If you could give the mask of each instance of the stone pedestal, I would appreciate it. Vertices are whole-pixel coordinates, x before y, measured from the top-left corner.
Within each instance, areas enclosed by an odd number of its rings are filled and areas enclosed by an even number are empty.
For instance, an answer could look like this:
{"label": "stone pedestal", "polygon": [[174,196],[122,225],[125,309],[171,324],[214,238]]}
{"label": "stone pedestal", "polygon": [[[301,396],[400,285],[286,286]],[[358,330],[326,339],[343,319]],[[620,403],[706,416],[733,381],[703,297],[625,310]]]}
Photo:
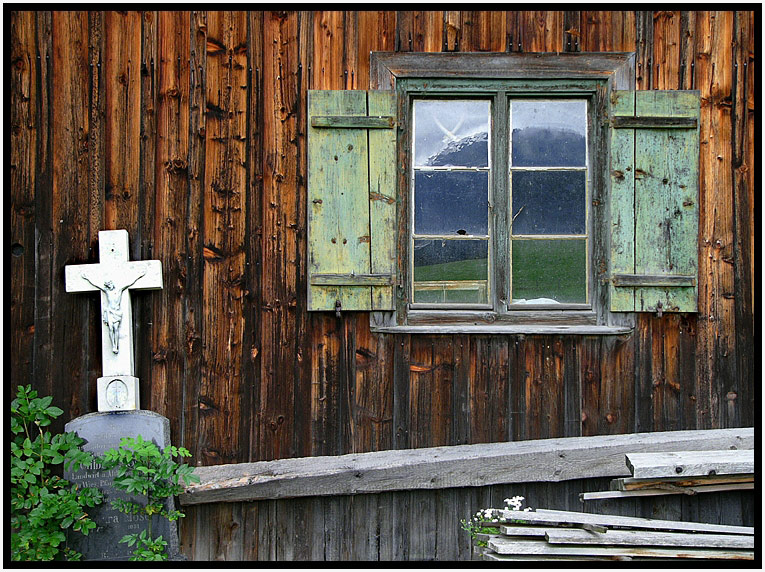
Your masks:
{"label": "stone pedestal", "polygon": [[[124,535],[138,532],[146,528],[146,517],[142,515],[125,515],[111,507],[110,500],[121,498],[145,504],[146,499],[115,489],[111,483],[117,469],[106,471],[95,463],[76,472],[64,471],[64,478],[81,487],[98,487],[104,494],[104,503],[88,511],[98,526],[87,537],[76,533],[70,534],[70,544],[83,554],[83,560],[128,560],[132,554],[133,548],[119,541]],[[76,418],[65,425],[65,430],[77,433],[85,442],[82,449],[99,456],[109,449],[119,447],[121,437],[141,437],[145,440],[154,442],[161,450],[170,444],[169,420],[154,412],[143,410],[92,413]],[[160,535],[168,542],[167,552],[172,560],[184,560],[179,550],[177,523],[155,516],[152,522],[152,534],[154,538]],[[168,499],[167,509],[174,510],[174,499]]]}

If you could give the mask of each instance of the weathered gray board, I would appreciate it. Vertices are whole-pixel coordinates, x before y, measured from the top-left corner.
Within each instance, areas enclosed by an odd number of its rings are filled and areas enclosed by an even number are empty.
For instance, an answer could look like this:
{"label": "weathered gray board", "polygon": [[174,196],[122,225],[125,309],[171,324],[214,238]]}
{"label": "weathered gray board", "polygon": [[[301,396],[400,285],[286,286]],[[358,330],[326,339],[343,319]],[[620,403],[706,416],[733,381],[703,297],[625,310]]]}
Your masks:
{"label": "weathered gray board", "polygon": [[560,545],[551,545],[544,541],[538,541],[532,540],[522,541],[507,538],[498,538],[488,541],[488,547],[500,554],[533,555],[582,556],[612,556],[635,557],[708,559],[739,560],[753,560],[753,552],[732,550],[712,550],[692,548],[684,548],[680,551],[676,548],[628,547],[594,546]]}
{"label": "weathered gray board", "polygon": [[740,474],[749,474],[754,472],[754,457],[753,450],[708,450],[704,451],[687,451],[660,453],[632,453],[627,455],[627,465],[630,469],[634,478],[655,478],[685,476],[727,475]]}
{"label": "weathered gray board", "polygon": [[673,451],[733,448],[748,449],[754,446],[754,428],[732,429],[642,433],[634,434],[567,438],[400,450],[201,467],[195,471],[202,481],[190,487],[179,498],[181,504],[186,505],[202,503],[382,492],[391,490],[434,489],[519,482],[555,482],[583,478],[629,476],[624,457],[628,453],[642,451]]}
{"label": "weathered gray board", "polygon": [[740,549],[754,549],[754,536],[744,535],[662,532],[657,531],[611,530],[604,533],[572,529],[548,529],[544,534],[549,544],[622,545],[660,547],[686,547]]}
{"label": "weathered gray board", "polygon": [[[119,541],[124,535],[139,532],[146,527],[146,517],[142,515],[125,515],[112,508],[110,501],[117,498],[145,502],[145,499],[116,489],[112,486],[112,478],[117,472],[116,468],[108,471],[102,470],[95,462],[90,466],[75,472],[65,471],[64,478],[81,487],[98,487],[104,494],[104,503],[88,511],[98,527],[86,537],[79,535],[70,535],[70,544],[83,554],[83,560],[128,560],[134,549]],[[161,450],[170,444],[169,420],[154,412],[143,410],[135,411],[92,413],[74,419],[65,425],[65,430],[75,432],[86,441],[82,449],[100,456],[107,450],[119,446],[120,438],[141,436],[145,440],[154,442]],[[175,522],[169,523],[166,519],[155,516],[152,522],[152,534],[155,538],[160,535],[168,542],[167,551],[172,560],[184,559],[179,550],[177,526]],[[173,510],[174,504],[170,498],[166,508]]]}
{"label": "weathered gray board", "polygon": [[496,515],[503,521],[523,522],[528,524],[541,525],[574,524],[594,524],[609,527],[625,527],[654,530],[680,531],[706,533],[734,534],[749,535],[754,534],[754,528],[719,524],[695,522],[675,521],[634,517],[627,517],[615,515],[593,514],[545,509],[538,509],[533,512],[529,512],[509,510],[496,510]]}

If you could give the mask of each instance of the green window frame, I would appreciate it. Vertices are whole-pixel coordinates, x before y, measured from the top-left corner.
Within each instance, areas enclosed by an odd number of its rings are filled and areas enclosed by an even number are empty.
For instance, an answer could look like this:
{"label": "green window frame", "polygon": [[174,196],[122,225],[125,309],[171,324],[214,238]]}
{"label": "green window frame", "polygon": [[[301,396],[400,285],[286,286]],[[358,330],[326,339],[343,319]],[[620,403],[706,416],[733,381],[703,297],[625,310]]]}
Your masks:
{"label": "green window frame", "polygon": [[[449,322],[480,324],[515,324],[532,321],[539,324],[596,325],[598,321],[598,296],[593,259],[602,254],[593,243],[594,226],[603,223],[590,206],[591,200],[599,196],[601,189],[593,189],[596,173],[604,167],[593,155],[591,142],[604,137],[597,122],[597,109],[604,109],[605,79],[545,80],[523,79],[401,78],[396,85],[399,102],[405,113],[399,112],[399,156],[405,166],[406,178],[401,186],[398,219],[407,223],[399,225],[399,240],[400,280],[403,303],[399,304],[399,324],[438,324]],[[484,303],[423,303],[417,299],[415,275],[414,244],[420,237],[415,228],[414,202],[416,173],[422,170],[414,161],[415,108],[418,101],[442,101],[490,101],[489,171],[488,274],[488,296]],[[511,114],[514,103],[539,102],[584,101],[586,106],[585,164],[576,166],[552,165],[539,167],[512,165]],[[574,236],[569,233],[521,234],[512,232],[513,216],[520,214],[512,210],[512,181],[517,173],[559,172],[577,171],[584,173],[584,231]],[[557,302],[523,303],[512,298],[513,244],[541,244],[542,239],[582,243],[584,249],[583,266],[584,299],[573,302]],[[443,236],[443,240],[480,240],[484,237]],[[447,173],[467,168],[443,168]]]}

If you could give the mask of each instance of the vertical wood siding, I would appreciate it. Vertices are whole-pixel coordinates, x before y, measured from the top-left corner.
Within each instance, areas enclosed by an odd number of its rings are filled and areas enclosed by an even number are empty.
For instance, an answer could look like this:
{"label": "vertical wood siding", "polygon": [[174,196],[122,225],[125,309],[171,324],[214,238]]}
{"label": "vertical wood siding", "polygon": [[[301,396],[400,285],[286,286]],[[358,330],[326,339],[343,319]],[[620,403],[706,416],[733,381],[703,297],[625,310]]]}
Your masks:
{"label": "vertical wood siding", "polygon": [[[754,246],[755,12],[548,11],[20,12],[10,13],[11,390],[29,382],[65,410],[65,420],[96,410],[95,382],[101,369],[98,297],[64,293],[63,266],[97,261],[97,230],[127,228],[133,259],[160,258],[166,286],[161,292],[135,294],[138,369],[143,407],[170,417],[173,442],[192,449],[194,462],[204,465],[401,448],[566,436],[754,425],[754,311],[755,301]],[[306,308],[306,100],[307,89],[367,89],[370,51],[422,52],[635,51],[637,56],[636,83],[639,89],[699,89],[702,96],[698,314],[639,315],[634,333],[625,337],[412,335],[373,335],[366,313],[307,313]],[[182,540],[200,558],[321,558],[363,553],[373,544],[380,555],[431,554],[434,547],[409,545],[397,525],[416,513],[436,531],[426,541],[447,542],[441,497],[404,493],[367,499],[279,501],[193,509]],[[320,547],[276,543],[267,535],[298,537],[313,528],[324,531],[326,544]],[[367,519],[385,527],[349,541],[337,532]],[[194,527],[212,519],[221,524],[208,545],[194,543]],[[485,500],[438,492],[471,512]],[[277,530],[257,526],[277,519]]]}

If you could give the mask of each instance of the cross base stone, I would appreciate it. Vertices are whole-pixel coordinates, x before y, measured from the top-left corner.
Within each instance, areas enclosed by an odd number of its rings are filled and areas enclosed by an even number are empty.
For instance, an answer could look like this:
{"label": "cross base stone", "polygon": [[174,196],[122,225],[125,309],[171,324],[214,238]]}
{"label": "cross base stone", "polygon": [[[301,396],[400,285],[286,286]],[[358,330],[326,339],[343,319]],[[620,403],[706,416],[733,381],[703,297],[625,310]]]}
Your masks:
{"label": "cross base stone", "polygon": [[113,375],[111,376],[97,378],[98,409],[101,412],[139,410],[139,378],[129,375]]}

